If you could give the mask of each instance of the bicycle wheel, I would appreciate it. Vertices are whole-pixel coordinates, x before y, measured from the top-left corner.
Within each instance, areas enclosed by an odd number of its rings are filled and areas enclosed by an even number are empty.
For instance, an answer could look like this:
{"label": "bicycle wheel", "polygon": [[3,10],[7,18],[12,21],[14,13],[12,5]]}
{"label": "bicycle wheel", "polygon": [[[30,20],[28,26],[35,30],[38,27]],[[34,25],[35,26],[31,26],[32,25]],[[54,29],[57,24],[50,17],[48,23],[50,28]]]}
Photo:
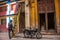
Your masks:
{"label": "bicycle wheel", "polygon": [[39,32],[37,32],[36,35],[37,39],[41,39],[42,38],[42,34]]}

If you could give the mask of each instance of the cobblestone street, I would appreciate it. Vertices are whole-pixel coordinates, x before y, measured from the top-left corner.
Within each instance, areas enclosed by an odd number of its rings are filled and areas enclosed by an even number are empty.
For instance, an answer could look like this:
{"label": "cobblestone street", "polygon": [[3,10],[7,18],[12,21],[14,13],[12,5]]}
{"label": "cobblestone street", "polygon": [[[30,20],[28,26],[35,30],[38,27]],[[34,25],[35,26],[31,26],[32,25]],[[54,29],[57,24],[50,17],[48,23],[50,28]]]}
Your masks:
{"label": "cobblestone street", "polygon": [[[42,35],[42,38],[41,39],[31,38],[23,38],[23,35],[22,37],[23,34],[18,34],[16,38],[12,38],[11,40],[60,40],[60,35]],[[8,36],[8,33],[0,33],[0,40],[10,40]]]}

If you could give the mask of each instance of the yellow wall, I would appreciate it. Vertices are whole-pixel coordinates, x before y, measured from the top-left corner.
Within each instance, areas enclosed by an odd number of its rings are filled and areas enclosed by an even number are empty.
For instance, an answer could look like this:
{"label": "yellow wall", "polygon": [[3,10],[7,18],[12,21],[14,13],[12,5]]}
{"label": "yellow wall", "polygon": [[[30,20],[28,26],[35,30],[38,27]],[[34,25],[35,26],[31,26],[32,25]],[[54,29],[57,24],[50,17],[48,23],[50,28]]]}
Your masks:
{"label": "yellow wall", "polygon": [[38,28],[38,13],[37,4],[37,0],[34,0],[34,2],[31,0],[30,13],[31,11],[30,16],[30,21],[31,25],[29,25],[33,28]]}
{"label": "yellow wall", "polygon": [[59,22],[60,21],[59,18],[60,14],[59,16],[59,7],[60,9],[59,5],[59,1],[57,0],[55,0],[55,7],[56,17],[56,21],[57,31],[58,35],[60,33],[60,29]]}

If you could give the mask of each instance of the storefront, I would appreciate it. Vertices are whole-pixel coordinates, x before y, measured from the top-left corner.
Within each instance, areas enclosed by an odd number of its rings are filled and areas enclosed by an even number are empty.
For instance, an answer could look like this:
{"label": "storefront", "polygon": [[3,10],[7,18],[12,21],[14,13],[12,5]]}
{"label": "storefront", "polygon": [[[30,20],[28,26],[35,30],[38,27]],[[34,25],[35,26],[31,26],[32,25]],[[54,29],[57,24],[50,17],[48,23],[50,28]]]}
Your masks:
{"label": "storefront", "polygon": [[0,5],[0,32],[2,32],[7,31],[6,24],[6,16],[5,16],[7,9],[6,10],[7,6],[6,6],[1,7]]}
{"label": "storefront", "polygon": [[10,5],[8,4],[1,5],[0,8],[1,9],[0,12],[0,29],[2,32],[4,28],[4,31],[7,31],[8,27],[9,20],[12,20],[15,25],[17,26],[17,19],[18,11],[16,10],[18,10],[17,6],[18,8],[18,3],[14,2],[10,3]]}

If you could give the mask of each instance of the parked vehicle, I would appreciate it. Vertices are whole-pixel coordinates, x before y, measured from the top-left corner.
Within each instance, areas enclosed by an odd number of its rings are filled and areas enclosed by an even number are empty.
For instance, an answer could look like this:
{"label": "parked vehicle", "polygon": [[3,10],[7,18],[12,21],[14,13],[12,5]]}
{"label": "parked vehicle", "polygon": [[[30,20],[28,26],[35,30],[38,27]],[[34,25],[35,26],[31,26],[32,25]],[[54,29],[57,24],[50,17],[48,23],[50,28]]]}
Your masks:
{"label": "parked vehicle", "polygon": [[42,34],[37,30],[39,29],[32,29],[34,30],[30,29],[24,29],[23,31],[24,37],[27,37],[32,38],[34,36],[38,39],[42,38]]}

